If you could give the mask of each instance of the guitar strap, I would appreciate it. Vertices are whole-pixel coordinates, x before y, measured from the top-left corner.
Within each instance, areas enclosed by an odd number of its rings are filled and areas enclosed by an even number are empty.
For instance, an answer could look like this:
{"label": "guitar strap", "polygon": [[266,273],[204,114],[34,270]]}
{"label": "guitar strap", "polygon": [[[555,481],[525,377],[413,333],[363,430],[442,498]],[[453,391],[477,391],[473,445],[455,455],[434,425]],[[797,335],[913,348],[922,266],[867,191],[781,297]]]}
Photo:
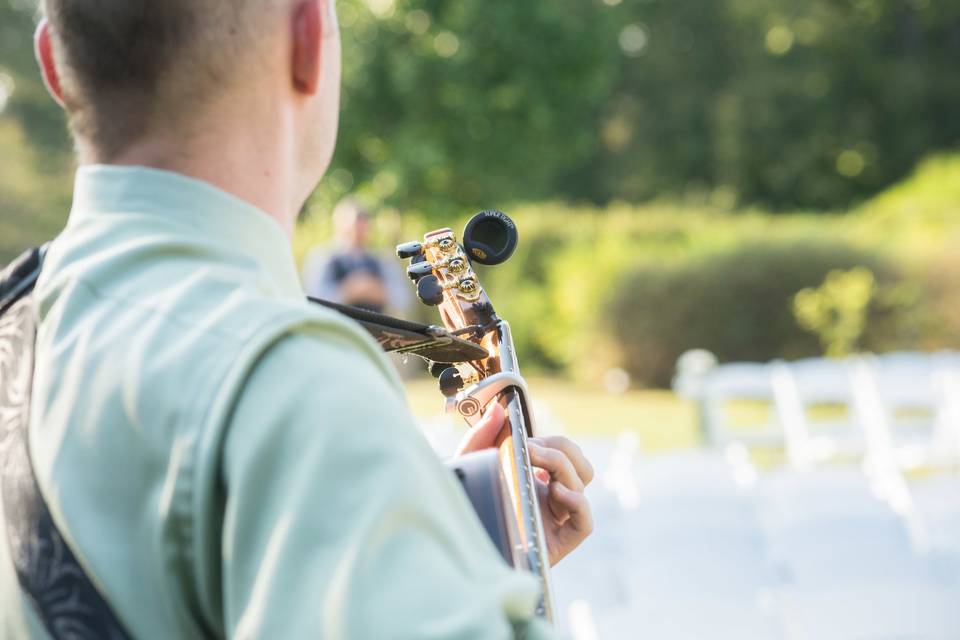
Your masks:
{"label": "guitar strap", "polygon": [[0,274],[0,463],[2,471],[2,503],[7,541],[22,593],[30,602],[47,632],[54,638],[125,640],[131,637],[87,574],[56,525],[37,481],[29,452],[28,429],[37,319],[32,292],[42,264],[45,246],[27,252]]}

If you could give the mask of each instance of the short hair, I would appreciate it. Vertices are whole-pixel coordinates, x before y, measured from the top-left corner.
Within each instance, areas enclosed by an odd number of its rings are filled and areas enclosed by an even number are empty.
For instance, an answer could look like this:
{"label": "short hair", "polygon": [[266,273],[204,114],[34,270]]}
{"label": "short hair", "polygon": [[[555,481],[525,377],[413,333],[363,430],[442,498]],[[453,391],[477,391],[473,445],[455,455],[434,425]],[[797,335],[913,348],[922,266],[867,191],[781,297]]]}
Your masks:
{"label": "short hair", "polygon": [[352,196],[347,196],[338,202],[331,213],[335,228],[347,228],[353,225],[357,219],[371,220],[374,216],[374,208],[357,198]]}
{"label": "short hair", "polygon": [[42,0],[49,23],[72,134],[92,146],[97,155],[108,158],[119,152],[129,140],[135,139],[158,119],[169,125],[190,111],[212,91],[222,89],[222,83],[229,77],[239,52],[249,50],[253,43],[236,41],[247,33],[243,23],[252,5],[268,4],[268,0]]}

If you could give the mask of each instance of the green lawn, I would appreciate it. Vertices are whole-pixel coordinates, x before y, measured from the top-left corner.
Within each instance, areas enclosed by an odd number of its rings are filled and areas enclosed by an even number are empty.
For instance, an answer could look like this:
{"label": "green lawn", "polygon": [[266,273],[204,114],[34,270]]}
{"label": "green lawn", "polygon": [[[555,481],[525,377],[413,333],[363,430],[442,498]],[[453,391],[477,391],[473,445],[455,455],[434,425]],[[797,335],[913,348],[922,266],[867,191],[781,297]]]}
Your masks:
{"label": "green lawn", "polygon": [[[638,435],[644,452],[651,453],[699,446],[702,442],[697,424],[695,406],[668,391],[632,390],[622,394],[613,394],[560,379],[539,377],[528,380],[531,391],[538,403],[547,407],[551,416],[542,416],[561,424],[564,433],[574,437],[615,437],[624,431],[632,431]],[[731,430],[747,432],[760,428],[775,419],[770,404],[753,401],[734,401],[725,406]],[[419,378],[407,382],[408,398],[414,414],[420,419],[428,419],[442,413],[442,398],[433,379]],[[785,463],[785,452],[779,447],[772,449],[755,449],[751,451],[753,462],[762,468],[774,467]],[[843,419],[845,412],[841,407],[815,406],[808,411],[814,425],[821,421]]]}
{"label": "green lawn", "polygon": [[[695,446],[699,443],[694,407],[667,391],[631,391],[616,395],[553,378],[533,378],[528,381],[533,398],[548,408],[553,420],[560,423],[566,433],[572,436],[615,437],[625,430],[631,430],[639,435],[644,450],[650,452]],[[442,398],[433,379],[418,379],[407,382],[408,398],[416,417],[427,418],[442,412]]]}

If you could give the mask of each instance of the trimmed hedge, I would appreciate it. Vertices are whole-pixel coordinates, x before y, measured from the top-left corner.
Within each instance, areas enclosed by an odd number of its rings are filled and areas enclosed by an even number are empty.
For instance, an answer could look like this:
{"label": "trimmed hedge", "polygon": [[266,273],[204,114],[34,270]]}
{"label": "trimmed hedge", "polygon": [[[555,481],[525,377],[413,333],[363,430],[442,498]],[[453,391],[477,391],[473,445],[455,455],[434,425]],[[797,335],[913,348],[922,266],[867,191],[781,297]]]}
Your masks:
{"label": "trimmed hedge", "polygon": [[[657,386],[668,386],[678,357],[689,348],[707,348],[721,360],[765,360],[819,355],[822,351],[817,338],[799,327],[791,311],[793,297],[803,288],[819,286],[830,271],[863,266],[872,271],[882,289],[895,286],[900,277],[895,268],[880,256],[839,241],[812,238],[789,241],[753,241],[727,251],[677,265],[644,265],[624,275],[602,314],[610,333],[618,348],[619,364],[629,372],[635,383]],[[868,324],[875,335],[865,336],[865,347],[881,340],[888,310],[880,304],[873,304]]]}
{"label": "trimmed hedge", "polygon": [[[910,179],[847,215],[799,214],[772,216],[750,210],[734,213],[707,206],[664,202],[641,205],[614,203],[604,209],[553,202],[502,205],[519,225],[521,240],[515,256],[503,265],[482,270],[481,279],[501,316],[511,322],[524,371],[545,370],[596,383],[610,366],[626,366],[637,385],[668,385],[678,355],[687,349],[705,346],[726,360],[766,359],[821,354],[818,338],[802,330],[794,320],[790,301],[800,289],[819,286],[831,270],[865,266],[874,274],[878,285],[858,347],[878,351],[918,348],[928,350],[960,346],[960,252],[960,206],[956,197],[960,183],[960,155],[931,158]],[[295,241],[297,256],[329,237],[329,223],[323,211],[302,220]],[[391,224],[381,231],[383,245],[417,237],[432,226],[425,217],[404,213],[400,232]],[[467,217],[463,212],[443,221],[459,231]],[[422,308],[423,319],[436,320],[435,310]]]}

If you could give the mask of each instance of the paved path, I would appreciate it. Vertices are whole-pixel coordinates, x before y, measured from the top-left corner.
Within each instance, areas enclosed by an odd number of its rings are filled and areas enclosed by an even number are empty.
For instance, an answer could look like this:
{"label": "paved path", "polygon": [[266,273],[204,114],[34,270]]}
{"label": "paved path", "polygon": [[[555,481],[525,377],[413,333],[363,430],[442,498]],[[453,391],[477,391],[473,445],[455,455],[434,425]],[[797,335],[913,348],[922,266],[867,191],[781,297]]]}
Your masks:
{"label": "paved path", "polygon": [[873,496],[862,473],[854,467],[803,472],[779,471],[758,475],[744,460],[694,451],[643,457],[628,439],[620,442],[597,440],[582,443],[600,472],[591,492],[597,519],[596,534],[554,571],[562,632],[578,640],[637,638],[673,639],[950,640],[960,639],[960,477],[941,477],[912,485],[918,516],[910,523]]}
{"label": "paved path", "polygon": [[[577,439],[597,468],[597,478],[588,490],[595,512],[595,533],[583,546],[554,569],[557,621],[563,637],[579,640],[655,639],[670,640],[960,640],[960,478],[944,475],[911,485],[916,512],[907,520],[873,495],[863,473],[854,466],[802,472],[784,470],[758,474],[745,456],[696,451],[644,456],[636,439],[627,434],[618,439]],[[441,455],[450,455],[462,431],[448,416],[424,423],[425,431]]]}

